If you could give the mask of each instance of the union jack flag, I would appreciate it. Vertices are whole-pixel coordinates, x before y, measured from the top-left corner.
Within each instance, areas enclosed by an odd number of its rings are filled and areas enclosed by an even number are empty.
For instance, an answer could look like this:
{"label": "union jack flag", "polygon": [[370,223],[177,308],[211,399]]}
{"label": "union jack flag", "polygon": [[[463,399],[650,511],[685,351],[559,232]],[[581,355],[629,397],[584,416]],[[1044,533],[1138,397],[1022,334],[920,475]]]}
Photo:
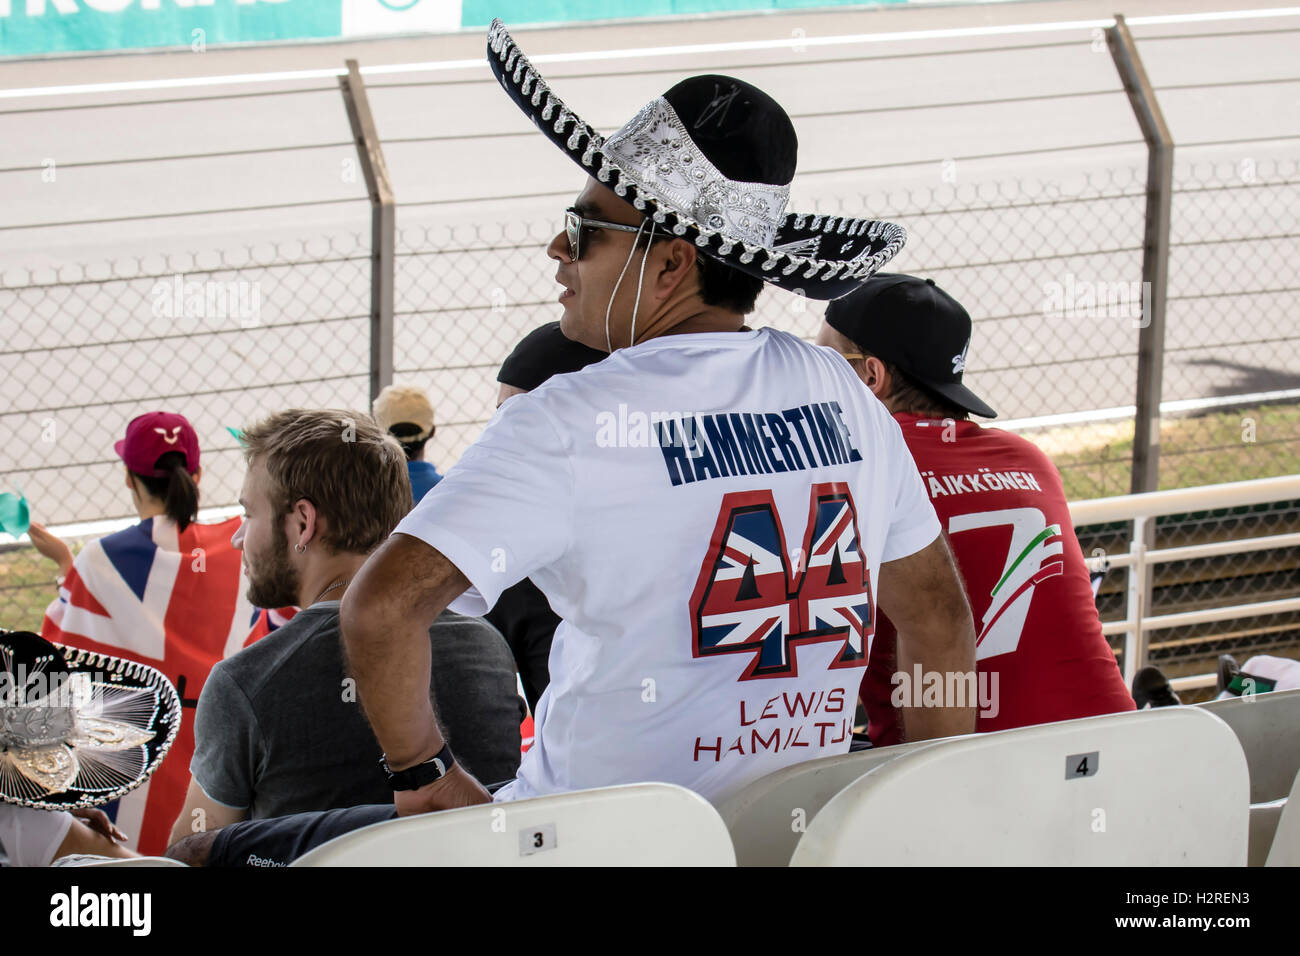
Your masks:
{"label": "union jack flag", "polygon": [[160,670],[176,687],[184,708],[190,710],[168,755],[150,781],[122,799],[116,820],[135,840],[140,853],[155,855],[164,852],[172,826],[184,806],[194,746],[192,711],[215,662],[240,650],[248,641],[271,631],[284,615],[259,613],[247,600],[240,554],[230,543],[241,519],[236,517],[216,524],[190,524],[182,533],[172,520],[159,516],[92,542],[81,551],[42,624],[42,637],[53,642],[146,663]]}
{"label": "union jack flag", "polygon": [[800,592],[806,617],[801,622],[802,629],[811,632],[846,632],[847,642],[841,661],[865,662],[868,637],[874,632],[873,603],[869,574],[859,546],[856,511],[847,491],[813,495],[809,527],[810,541],[805,546],[807,566]]}
{"label": "union jack flag", "polygon": [[844,638],[845,646],[831,667],[848,667],[865,665],[867,642],[874,629],[872,590],[859,544],[855,507],[846,487],[831,482],[813,486],[803,548],[789,556],[785,536],[770,492],[744,492],[725,495],[717,525],[691,601],[696,656],[749,651],[757,653],[742,677],[797,676],[798,671],[792,645]]}

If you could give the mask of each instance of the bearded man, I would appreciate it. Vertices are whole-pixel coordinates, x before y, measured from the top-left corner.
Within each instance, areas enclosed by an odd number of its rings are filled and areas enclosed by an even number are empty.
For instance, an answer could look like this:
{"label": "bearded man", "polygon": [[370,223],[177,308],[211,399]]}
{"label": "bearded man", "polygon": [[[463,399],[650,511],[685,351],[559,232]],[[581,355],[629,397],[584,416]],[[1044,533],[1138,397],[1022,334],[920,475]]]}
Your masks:
{"label": "bearded man", "polygon": [[[213,668],[200,698],[195,719],[195,748],[186,805],[173,827],[170,842],[245,820],[393,801],[377,769],[381,752],[360,709],[352,679],[347,676],[339,638],[339,602],[359,568],[410,508],[411,491],[403,448],[367,414],[340,410],[287,410],[274,415],[243,433],[247,472],[239,500],[246,513],[232,544],[242,551],[250,601],[263,608],[293,605],[303,608],[287,624]],[[480,619],[442,614],[428,631],[440,726],[457,741],[464,760],[488,781],[512,778],[520,760],[519,724],[523,716],[512,657],[501,635]]]}

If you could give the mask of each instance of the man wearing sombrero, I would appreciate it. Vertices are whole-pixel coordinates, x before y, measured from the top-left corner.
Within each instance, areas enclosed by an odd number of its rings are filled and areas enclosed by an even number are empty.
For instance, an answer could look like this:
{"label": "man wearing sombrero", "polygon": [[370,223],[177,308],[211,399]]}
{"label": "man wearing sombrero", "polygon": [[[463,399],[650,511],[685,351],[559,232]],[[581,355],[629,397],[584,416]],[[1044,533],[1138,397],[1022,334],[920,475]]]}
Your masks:
{"label": "man wearing sombrero", "polygon": [[[497,21],[488,35],[488,61],[505,91],[545,135],[589,175],[546,254],[557,261],[563,333],[610,356],[504,403],[478,440],[364,566],[343,600],[343,636],[363,704],[381,745],[398,812],[410,813],[488,801],[488,792],[460,768],[438,730],[429,701],[427,625],[444,607],[481,614],[511,585],[529,576],[561,618],[550,656],[551,683],[537,707],[537,741],[498,801],[650,779],[681,784],[716,802],[760,776],[807,758],[846,752],[878,603],[899,626],[901,656],[930,672],[972,672],[974,637],[970,613],[934,514],[897,426],[839,355],[773,329],[749,330],[743,323],[763,282],[820,300],[846,295],[888,261],[904,242],[903,229],[885,222],[786,213],[797,145],[790,119],[771,97],[747,83],[724,76],[693,76],[655,100],[606,140],[561,102]],[[975,727],[970,706],[917,707],[904,714],[909,739],[968,733]]]}
{"label": "man wearing sombrero", "polygon": [[136,856],[117,842],[125,838],[97,807],[112,802],[144,783],[164,760],[181,724],[180,700],[172,684],[156,669],[136,662],[50,643],[33,633],[0,630],[0,847],[11,866],[43,866],[68,855]]}

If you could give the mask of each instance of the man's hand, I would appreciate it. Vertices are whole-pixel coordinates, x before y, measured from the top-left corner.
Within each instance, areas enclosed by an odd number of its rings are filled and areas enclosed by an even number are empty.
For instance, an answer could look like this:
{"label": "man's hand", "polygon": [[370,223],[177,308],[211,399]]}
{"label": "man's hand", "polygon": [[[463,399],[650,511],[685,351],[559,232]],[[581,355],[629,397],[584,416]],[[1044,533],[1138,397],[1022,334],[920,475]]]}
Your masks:
{"label": "man's hand", "polygon": [[[882,564],[877,594],[879,606],[894,624],[898,633],[898,671],[910,675],[918,663],[923,673],[937,673],[944,678],[942,687],[959,683],[947,680],[947,675],[969,675],[969,686],[976,687],[975,635],[969,603],[943,534],[927,547],[907,557]],[[945,699],[940,707],[921,707],[919,688],[914,688],[912,706],[903,707],[903,728],[907,742],[974,733],[976,693],[961,706]]]}
{"label": "man's hand", "polygon": [[43,556],[55,562],[58,566],[58,572],[60,576],[66,576],[72,568],[74,559],[70,548],[63,540],[52,534],[41,524],[32,521],[29,528],[28,534],[34,548]]}
{"label": "man's hand", "polygon": [[482,785],[457,763],[445,776],[416,790],[394,792],[394,803],[400,817],[441,810],[491,803],[493,798]]}
{"label": "man's hand", "polygon": [[103,810],[96,808],[71,809],[71,815],[84,821],[92,831],[102,835],[112,841],[123,844],[127,839],[127,835],[118,828],[114,824]]}

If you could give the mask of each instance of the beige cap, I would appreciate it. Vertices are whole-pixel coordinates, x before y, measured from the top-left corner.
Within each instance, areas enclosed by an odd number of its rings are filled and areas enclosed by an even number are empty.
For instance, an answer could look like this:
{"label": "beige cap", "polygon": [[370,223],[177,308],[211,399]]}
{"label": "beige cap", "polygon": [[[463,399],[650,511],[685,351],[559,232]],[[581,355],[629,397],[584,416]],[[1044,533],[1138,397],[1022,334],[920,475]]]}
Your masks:
{"label": "beige cap", "polygon": [[412,386],[390,385],[382,390],[373,405],[373,415],[380,427],[387,430],[396,424],[413,424],[421,430],[413,440],[425,440],[434,432],[434,415],[432,407],[423,390]]}

